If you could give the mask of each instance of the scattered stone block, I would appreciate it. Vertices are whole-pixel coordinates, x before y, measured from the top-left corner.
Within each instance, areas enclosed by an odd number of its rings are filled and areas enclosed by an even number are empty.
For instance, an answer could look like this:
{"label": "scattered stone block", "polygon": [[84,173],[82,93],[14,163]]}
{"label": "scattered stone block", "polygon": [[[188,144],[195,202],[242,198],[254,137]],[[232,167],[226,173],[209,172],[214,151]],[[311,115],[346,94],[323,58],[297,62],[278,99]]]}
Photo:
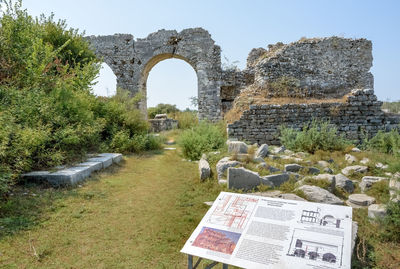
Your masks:
{"label": "scattered stone block", "polygon": [[218,179],[222,179],[224,176],[224,172],[230,167],[234,167],[240,164],[240,162],[236,161],[231,161],[229,157],[225,157],[218,161],[218,162],[216,166],[217,173]]}
{"label": "scattered stone block", "polygon": [[283,153],[287,155],[293,155],[294,153],[294,152],[288,149],[285,149]]}
{"label": "scattered stone block", "polygon": [[346,203],[347,204],[352,207],[354,208],[358,208],[367,207],[372,204],[375,203],[375,198],[367,195],[365,194],[350,194]]}
{"label": "scattered stone block", "polygon": [[387,180],[387,178],[383,177],[368,176],[364,176],[361,180],[361,183],[359,185],[361,189],[362,193],[363,192],[371,188],[374,183],[384,180]]}
{"label": "scattered stone block", "polygon": [[303,185],[298,188],[298,190],[304,191],[303,192],[308,200],[315,202],[330,204],[334,204],[341,205],[343,204],[343,201],[339,198],[337,197],[333,194],[326,190],[316,186],[307,185]]}
{"label": "scattered stone block", "polygon": [[268,145],[266,144],[262,144],[257,150],[255,153],[255,156],[256,158],[259,157],[263,159],[264,158],[268,155]]}
{"label": "scattered stone block", "polygon": [[285,182],[289,180],[289,174],[285,173],[280,174],[270,175],[262,177],[263,179],[263,181],[262,181],[264,185],[272,185],[268,183],[268,182],[272,183],[273,187],[278,187]]}
{"label": "scattered stone block", "polygon": [[335,189],[336,179],[335,181],[335,176],[330,174],[320,174],[318,175],[313,177],[313,179],[318,180],[325,180],[329,182],[330,184],[330,188],[329,186],[330,191],[333,191]]}
{"label": "scattered stone block", "polygon": [[348,193],[353,193],[354,191],[354,185],[353,181],[348,178],[342,174],[337,174],[335,177],[335,186],[342,189]]}
{"label": "scattered stone block", "polygon": [[285,167],[285,171],[288,172],[298,172],[302,169],[304,168],[304,167],[298,164],[287,164],[283,167]]}
{"label": "scattered stone block", "polygon": [[358,153],[362,151],[358,148],[356,147],[354,147],[354,149],[353,147],[351,151],[353,152],[357,152]]}
{"label": "scattered stone block", "polygon": [[375,164],[376,169],[377,168],[384,169],[388,169],[388,167],[390,166],[386,165],[383,164],[379,162]]}
{"label": "scattered stone block", "polygon": [[317,162],[318,166],[325,168],[329,167],[330,164],[326,161],[322,160],[321,160]]}
{"label": "scattered stone block", "polygon": [[202,181],[210,177],[211,175],[211,170],[209,164],[207,160],[202,158],[199,162],[199,168],[200,180],[202,180]]}
{"label": "scattered stone block", "polygon": [[273,155],[269,154],[268,157],[269,158],[272,160],[275,160],[280,159],[280,156],[276,155]]}
{"label": "scattered stone block", "polygon": [[352,173],[364,173],[368,171],[368,167],[366,166],[354,165],[356,166],[349,166],[342,169],[342,174],[346,175],[350,175]]}
{"label": "scattered stone block", "polygon": [[372,218],[373,219],[381,218],[385,217],[387,213],[386,210],[385,205],[381,204],[370,204],[372,205],[368,206],[368,217]]}
{"label": "scattered stone block", "polygon": [[367,165],[370,161],[368,158],[364,157],[360,162],[362,164]]}
{"label": "scattered stone block", "polygon": [[357,158],[354,156],[349,154],[345,154],[345,159],[349,164],[353,164],[353,163],[357,162]]}
{"label": "scattered stone block", "polygon": [[212,201],[207,201],[203,203],[211,207],[212,206],[214,202]]}
{"label": "scattered stone block", "polygon": [[333,170],[331,169],[332,168],[326,167],[322,170],[326,173],[332,174],[333,172]]}
{"label": "scattered stone block", "polygon": [[[258,173],[249,170],[242,167],[241,168],[237,168],[229,167],[228,170],[228,189],[232,189],[250,190],[264,183],[262,179],[259,175]],[[272,183],[268,184],[272,187]],[[265,182],[267,184],[270,182]]]}
{"label": "scattered stone block", "polygon": [[218,182],[220,185],[226,185],[227,184],[227,180],[225,179],[219,179]]}
{"label": "scattered stone block", "polygon": [[246,143],[239,141],[229,141],[228,139],[228,153],[246,154],[247,154],[248,150],[248,147]]}
{"label": "scattered stone block", "polygon": [[255,157],[253,160],[253,162],[258,163],[265,163],[264,159],[260,157]]}
{"label": "scattered stone block", "polygon": [[293,155],[296,157],[301,158],[303,159],[307,157],[307,153],[303,152],[297,152]]}
{"label": "scattered stone block", "polygon": [[307,172],[310,174],[314,174],[315,175],[320,173],[320,169],[319,169],[315,167],[309,167]]}
{"label": "scattered stone block", "polygon": [[274,154],[278,154],[282,153],[286,150],[285,146],[280,146],[282,147],[277,147],[272,150],[272,151]]}
{"label": "scattered stone block", "polygon": [[290,193],[283,193],[278,196],[278,198],[289,200],[305,201],[307,201],[305,199],[294,194]]}

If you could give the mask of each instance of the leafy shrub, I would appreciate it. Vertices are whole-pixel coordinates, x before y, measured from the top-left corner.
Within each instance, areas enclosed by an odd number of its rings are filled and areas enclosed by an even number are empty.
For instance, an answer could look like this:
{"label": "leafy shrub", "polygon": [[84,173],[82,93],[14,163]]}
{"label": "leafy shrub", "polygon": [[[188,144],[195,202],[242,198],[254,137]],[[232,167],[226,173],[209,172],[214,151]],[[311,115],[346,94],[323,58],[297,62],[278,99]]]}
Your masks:
{"label": "leafy shrub", "polygon": [[197,112],[193,111],[181,111],[183,112],[178,112],[174,114],[173,118],[176,120],[178,120],[178,128],[181,129],[188,129],[197,126],[199,122],[197,114]]}
{"label": "leafy shrub", "polygon": [[0,180],[0,194],[6,192],[11,184],[16,181],[21,173],[35,169],[40,169],[78,160],[84,157],[87,152],[116,150],[127,151],[139,151],[156,148],[160,145],[154,138],[147,136],[148,125],[137,108],[137,104],[141,96],[132,97],[129,92],[119,89],[115,97],[107,98],[97,97],[91,93],[92,82],[98,74],[100,65],[85,39],[74,29],[67,29],[64,21],[54,22],[53,17],[36,19],[32,18],[26,11],[21,9],[21,2],[17,2],[13,5],[8,1],[8,9],[0,19]]}
{"label": "leafy shrub", "polygon": [[391,154],[398,156],[400,156],[400,135],[398,129],[394,129],[389,132],[385,132],[381,130],[372,138],[370,140],[366,140],[365,143],[367,148],[381,152]]}
{"label": "leafy shrub", "polygon": [[165,104],[160,103],[155,107],[151,107],[147,109],[149,119],[153,119],[157,114],[168,114],[172,113],[179,112],[179,109],[175,106],[177,105]]}
{"label": "leafy shrub", "polygon": [[182,147],[183,155],[187,158],[193,160],[199,160],[202,154],[210,151],[217,150],[223,147],[226,139],[226,135],[222,124],[219,125],[206,122],[202,122],[196,126],[190,129],[185,130],[181,135],[178,140],[178,144]]}
{"label": "leafy shrub", "polygon": [[386,205],[387,215],[381,220],[382,224],[382,229],[381,235],[382,239],[389,241],[396,242],[400,242],[400,232],[399,234],[400,228],[400,202],[396,202],[392,201]]}
{"label": "leafy shrub", "polygon": [[312,122],[303,127],[303,131],[299,131],[292,128],[288,128],[283,126],[280,129],[281,135],[280,139],[282,144],[289,149],[296,151],[305,151],[311,153],[313,153],[318,150],[324,150],[329,151],[338,150],[342,150],[351,143],[337,133],[337,128],[330,125],[330,123],[325,121],[313,120]]}

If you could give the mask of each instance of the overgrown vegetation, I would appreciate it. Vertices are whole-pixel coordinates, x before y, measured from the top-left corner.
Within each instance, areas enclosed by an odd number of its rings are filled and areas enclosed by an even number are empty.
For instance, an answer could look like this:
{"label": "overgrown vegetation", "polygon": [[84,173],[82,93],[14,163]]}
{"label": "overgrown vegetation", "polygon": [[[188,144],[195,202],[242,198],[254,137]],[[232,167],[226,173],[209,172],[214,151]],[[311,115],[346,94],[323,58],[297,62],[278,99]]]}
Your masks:
{"label": "overgrown vegetation", "polygon": [[121,88],[114,98],[96,98],[91,92],[92,83],[99,71],[99,61],[81,34],[76,29],[68,28],[64,21],[54,22],[53,16],[34,18],[21,8],[20,0],[14,4],[7,1],[8,8],[0,19],[0,170],[0,192],[6,192],[9,186],[16,181],[20,173],[34,169],[40,169],[78,160],[88,152],[104,150],[138,151],[158,147],[157,142],[152,138],[147,136],[147,124],[141,117],[136,107],[139,97],[131,98]]}
{"label": "overgrown vegetation", "polygon": [[282,144],[286,147],[291,150],[298,151],[305,151],[311,153],[313,153],[319,150],[332,151],[342,150],[351,143],[342,136],[338,134],[337,128],[326,121],[312,120],[310,123],[305,125],[301,131],[290,128],[283,126],[280,128],[281,135],[280,139]]}
{"label": "overgrown vegetation", "polygon": [[218,125],[206,122],[201,122],[196,126],[183,132],[178,140],[178,144],[181,146],[183,154],[185,157],[191,160],[196,160],[200,159],[201,155],[204,153],[217,150],[221,148],[225,145],[226,138],[226,134],[224,128],[224,124],[222,123]]}
{"label": "overgrown vegetation", "polygon": [[400,135],[398,129],[394,129],[389,132],[385,132],[381,130],[373,137],[370,139],[365,141],[365,147],[371,150],[373,150],[384,153],[391,154],[396,156],[400,156]]}
{"label": "overgrown vegetation", "polygon": [[181,111],[175,106],[177,105],[159,103],[156,107],[150,107],[147,109],[148,117],[149,119],[153,119],[157,114],[168,114],[175,113]]}
{"label": "overgrown vegetation", "polygon": [[400,113],[400,101],[396,101],[392,102],[386,101],[388,102],[383,102],[382,109],[388,110],[389,112],[394,113]]}

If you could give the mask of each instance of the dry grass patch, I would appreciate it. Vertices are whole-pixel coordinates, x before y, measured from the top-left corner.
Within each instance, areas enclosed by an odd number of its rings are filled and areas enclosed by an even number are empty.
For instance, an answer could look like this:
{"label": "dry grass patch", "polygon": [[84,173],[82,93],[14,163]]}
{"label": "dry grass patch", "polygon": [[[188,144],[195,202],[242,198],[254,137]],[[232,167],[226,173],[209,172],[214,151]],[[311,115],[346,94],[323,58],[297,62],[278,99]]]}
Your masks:
{"label": "dry grass patch", "polygon": [[251,86],[245,89],[236,97],[230,110],[224,115],[224,119],[229,123],[232,123],[240,119],[241,116],[244,111],[249,109],[250,105],[258,105],[269,104],[273,105],[296,104],[310,104],[333,103],[338,103],[338,109],[333,109],[332,113],[338,113],[339,104],[345,103],[347,99],[347,95],[340,98],[317,98],[311,97],[297,89],[296,86],[290,86],[290,83],[275,82],[276,85],[272,84],[273,89],[269,89],[265,87],[261,87]]}

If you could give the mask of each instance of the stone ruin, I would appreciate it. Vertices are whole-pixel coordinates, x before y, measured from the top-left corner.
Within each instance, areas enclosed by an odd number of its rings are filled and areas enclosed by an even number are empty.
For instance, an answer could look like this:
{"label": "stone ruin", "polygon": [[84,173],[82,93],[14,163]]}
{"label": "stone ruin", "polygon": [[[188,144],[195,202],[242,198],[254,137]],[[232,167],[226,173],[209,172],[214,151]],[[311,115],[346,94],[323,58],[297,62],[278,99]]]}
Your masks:
{"label": "stone ruin", "polygon": [[[248,54],[246,69],[242,70],[232,69],[224,70],[221,66],[221,50],[207,31],[201,28],[184,29],[180,32],[163,30],[153,33],[142,39],[135,39],[130,34],[118,34],[107,36],[91,36],[87,38],[98,55],[110,66],[117,78],[117,86],[129,90],[134,94],[140,92],[146,97],[146,83],[149,72],[158,62],[170,58],[182,59],[191,65],[197,74],[198,82],[199,120],[219,121],[230,111],[236,116],[228,125],[228,133],[230,137],[257,143],[279,144],[279,126],[284,125],[298,129],[314,118],[328,120],[338,128],[347,138],[360,140],[363,131],[373,136],[379,129],[391,129],[399,123],[399,116],[382,112],[380,102],[374,94],[373,76],[369,71],[372,66],[372,43],[365,39],[352,39],[335,37],[325,38],[302,39],[289,44],[278,43],[267,48],[255,48]],[[146,112],[146,100],[139,105],[142,110]]]}
{"label": "stone ruin", "polygon": [[174,129],[178,127],[178,121],[167,117],[167,114],[158,114],[153,118],[155,119],[150,119],[148,120],[150,124],[150,128],[152,132],[159,133],[159,132],[169,130]]}

